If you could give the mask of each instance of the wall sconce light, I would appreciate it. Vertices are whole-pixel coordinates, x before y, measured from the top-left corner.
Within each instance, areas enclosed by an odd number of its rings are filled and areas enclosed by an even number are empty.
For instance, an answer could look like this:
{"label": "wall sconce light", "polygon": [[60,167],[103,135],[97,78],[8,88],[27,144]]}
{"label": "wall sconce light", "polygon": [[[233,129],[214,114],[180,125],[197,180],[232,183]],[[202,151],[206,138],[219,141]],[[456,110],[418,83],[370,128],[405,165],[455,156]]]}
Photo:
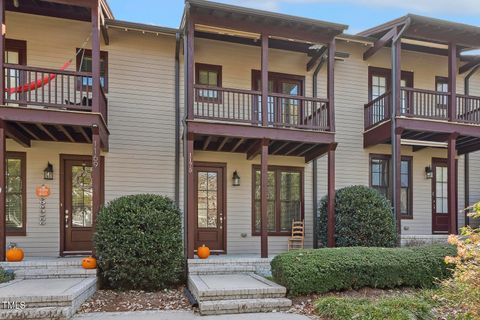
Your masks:
{"label": "wall sconce light", "polygon": [[240,177],[237,172],[238,171],[234,171],[232,178],[232,185],[235,186],[240,186]]}
{"label": "wall sconce light", "polygon": [[47,165],[47,166],[44,170],[44,180],[53,180],[53,166],[49,161]]}
{"label": "wall sconce light", "polygon": [[425,166],[425,178],[428,179],[432,179],[433,177],[433,172],[431,166],[427,166],[426,168]]}

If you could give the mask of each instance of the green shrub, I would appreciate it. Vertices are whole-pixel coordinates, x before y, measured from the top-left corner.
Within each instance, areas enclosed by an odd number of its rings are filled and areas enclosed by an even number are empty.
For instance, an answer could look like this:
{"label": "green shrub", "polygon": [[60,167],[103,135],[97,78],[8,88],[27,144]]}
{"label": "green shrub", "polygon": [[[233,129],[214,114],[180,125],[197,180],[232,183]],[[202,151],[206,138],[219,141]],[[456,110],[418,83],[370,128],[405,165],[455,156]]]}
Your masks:
{"label": "green shrub", "polygon": [[[396,245],[397,235],[390,202],[375,190],[364,186],[349,186],[336,191],[335,200],[335,239],[337,247],[363,246],[368,247],[392,247]],[[321,246],[326,246],[327,236],[327,198],[323,197],[320,203],[319,210],[319,224],[318,229]]]}
{"label": "green shrub", "polygon": [[118,289],[136,289],[151,290],[162,289],[182,281],[184,272],[184,260],[181,225],[181,214],[179,210],[169,198],[146,194],[121,197],[108,203],[100,212],[97,219],[97,229],[94,239],[100,274],[105,285]]}
{"label": "green shrub", "polygon": [[3,269],[3,268],[0,267],[0,283],[2,283],[10,281],[14,279],[14,273]]}
{"label": "green shrub", "polygon": [[434,245],[430,246],[411,248],[373,248],[359,247],[331,248],[291,251],[276,256],[271,263],[273,276],[276,282],[286,287],[292,295],[329,292],[368,287],[375,288],[416,287],[429,288],[435,286],[438,280],[448,277],[451,273],[444,260],[445,256],[456,255],[456,249],[451,246]]}
{"label": "green shrub", "polygon": [[401,294],[403,295],[381,297],[377,299],[344,297],[335,297],[331,296],[320,298],[315,304],[315,310],[321,316],[333,320],[367,319],[374,320],[382,320],[386,319],[393,320],[434,319],[436,318],[432,311],[435,305],[430,297],[420,294]]}

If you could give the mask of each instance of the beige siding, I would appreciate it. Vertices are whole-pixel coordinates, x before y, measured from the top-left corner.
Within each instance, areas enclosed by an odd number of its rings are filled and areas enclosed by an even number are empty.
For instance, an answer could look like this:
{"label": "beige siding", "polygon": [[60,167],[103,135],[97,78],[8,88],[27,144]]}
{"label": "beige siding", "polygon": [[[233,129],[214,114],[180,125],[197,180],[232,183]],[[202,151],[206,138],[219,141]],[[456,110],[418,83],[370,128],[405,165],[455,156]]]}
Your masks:
{"label": "beige siding", "polygon": [[[174,149],[175,145],[174,96],[174,59],[175,37],[171,36],[143,34],[139,32],[109,29],[110,46],[102,45],[102,50],[108,51],[109,67],[109,110],[110,150],[106,155],[105,178],[105,194],[107,202],[122,195],[141,193],[155,193],[174,197]],[[59,254],[59,177],[59,153],[82,154],[91,154],[91,145],[52,143],[34,143],[31,149],[27,149],[27,196],[29,200],[27,208],[27,236],[7,239],[17,242],[25,248],[27,256],[34,255],[55,256]],[[27,63],[31,66],[54,68],[59,68],[75,54],[76,48],[81,46],[90,33],[90,23],[7,12],[7,38],[27,40]],[[34,195],[35,185],[42,183],[41,174],[48,161],[54,164],[55,180],[51,183],[53,194],[48,201],[47,226],[38,226],[38,203]],[[8,150],[15,150],[19,147],[9,141]],[[75,59],[70,69],[75,71]]]}

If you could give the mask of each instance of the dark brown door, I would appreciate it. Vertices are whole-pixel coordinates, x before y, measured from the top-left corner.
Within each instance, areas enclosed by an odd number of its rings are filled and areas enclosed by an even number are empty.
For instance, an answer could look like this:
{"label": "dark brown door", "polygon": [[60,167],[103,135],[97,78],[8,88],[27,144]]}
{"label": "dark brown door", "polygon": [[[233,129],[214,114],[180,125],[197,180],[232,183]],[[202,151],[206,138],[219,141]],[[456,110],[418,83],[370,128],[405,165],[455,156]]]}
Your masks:
{"label": "dark brown door", "polygon": [[64,226],[64,253],[87,253],[92,251],[93,245],[92,239],[93,233],[92,196],[92,171],[91,160],[73,159],[65,159],[63,166],[64,171],[62,175],[64,180],[63,184],[64,188],[63,216]]}
{"label": "dark brown door", "polygon": [[194,203],[196,215],[194,232],[195,234],[195,249],[203,245],[209,247],[211,251],[221,253],[226,252],[225,243],[226,245],[226,231],[225,194],[225,183],[224,179],[225,165],[205,164],[196,164],[194,170],[194,195],[195,193]]}
{"label": "dark brown door", "polygon": [[446,160],[442,159],[433,159],[432,166],[433,173],[432,184],[432,229],[433,233],[447,233],[448,231],[449,220],[448,213],[448,173]]}

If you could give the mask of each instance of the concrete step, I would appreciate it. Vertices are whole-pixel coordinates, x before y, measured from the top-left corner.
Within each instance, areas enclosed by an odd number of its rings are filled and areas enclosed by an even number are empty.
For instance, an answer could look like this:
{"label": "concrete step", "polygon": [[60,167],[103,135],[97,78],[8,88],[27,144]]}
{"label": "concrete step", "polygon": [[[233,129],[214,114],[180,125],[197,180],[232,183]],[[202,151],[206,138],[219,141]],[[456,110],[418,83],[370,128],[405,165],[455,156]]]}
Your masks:
{"label": "concrete step", "polygon": [[270,281],[260,276],[251,273],[249,274],[236,274],[222,275],[218,274],[210,275],[189,275],[188,280],[188,287],[195,298],[198,302],[205,301],[231,300],[234,299],[251,299],[274,298],[283,298],[286,294],[286,288]]}
{"label": "concrete step", "polygon": [[0,262],[0,267],[1,267],[7,270],[13,270],[13,271],[25,269],[56,269],[60,268],[60,269],[72,267],[77,268],[81,267],[82,259],[81,257],[76,258],[60,259],[52,259],[26,260],[19,262]]}
{"label": "concrete step", "polygon": [[86,269],[75,267],[70,267],[66,268],[49,268],[43,269],[39,268],[27,269],[20,269],[15,272],[15,279],[49,279],[72,278],[92,278],[96,277],[97,271],[96,269]]}
{"label": "concrete step", "polygon": [[228,273],[230,267],[236,273],[243,268],[245,268],[243,272],[254,272],[263,276],[271,276],[271,268],[270,263],[273,258],[245,257],[214,256],[207,259],[188,259],[188,265],[189,273],[195,273],[197,269],[202,270],[199,274],[204,274],[203,270],[210,270],[209,274],[216,272],[215,270],[218,269],[218,273]]}
{"label": "concrete step", "polygon": [[245,273],[252,273],[256,272],[256,267],[252,265],[237,266],[235,265],[193,265],[189,267],[189,274],[194,275],[222,274]]}
{"label": "concrete step", "polygon": [[275,312],[288,310],[292,304],[291,300],[284,298],[265,298],[263,299],[239,299],[215,301],[204,301],[199,303],[199,311],[201,315],[210,315],[233,314],[244,313]]}
{"label": "concrete step", "polygon": [[97,279],[96,278],[75,278],[53,279],[17,279],[0,285],[0,319],[67,319],[71,317],[85,301],[95,293]]}
{"label": "concrete step", "polygon": [[40,308],[36,308],[14,309],[9,310],[1,309],[0,312],[0,319],[12,320],[23,319],[46,320],[65,320],[71,318],[73,315],[72,311],[70,307],[42,307]]}

